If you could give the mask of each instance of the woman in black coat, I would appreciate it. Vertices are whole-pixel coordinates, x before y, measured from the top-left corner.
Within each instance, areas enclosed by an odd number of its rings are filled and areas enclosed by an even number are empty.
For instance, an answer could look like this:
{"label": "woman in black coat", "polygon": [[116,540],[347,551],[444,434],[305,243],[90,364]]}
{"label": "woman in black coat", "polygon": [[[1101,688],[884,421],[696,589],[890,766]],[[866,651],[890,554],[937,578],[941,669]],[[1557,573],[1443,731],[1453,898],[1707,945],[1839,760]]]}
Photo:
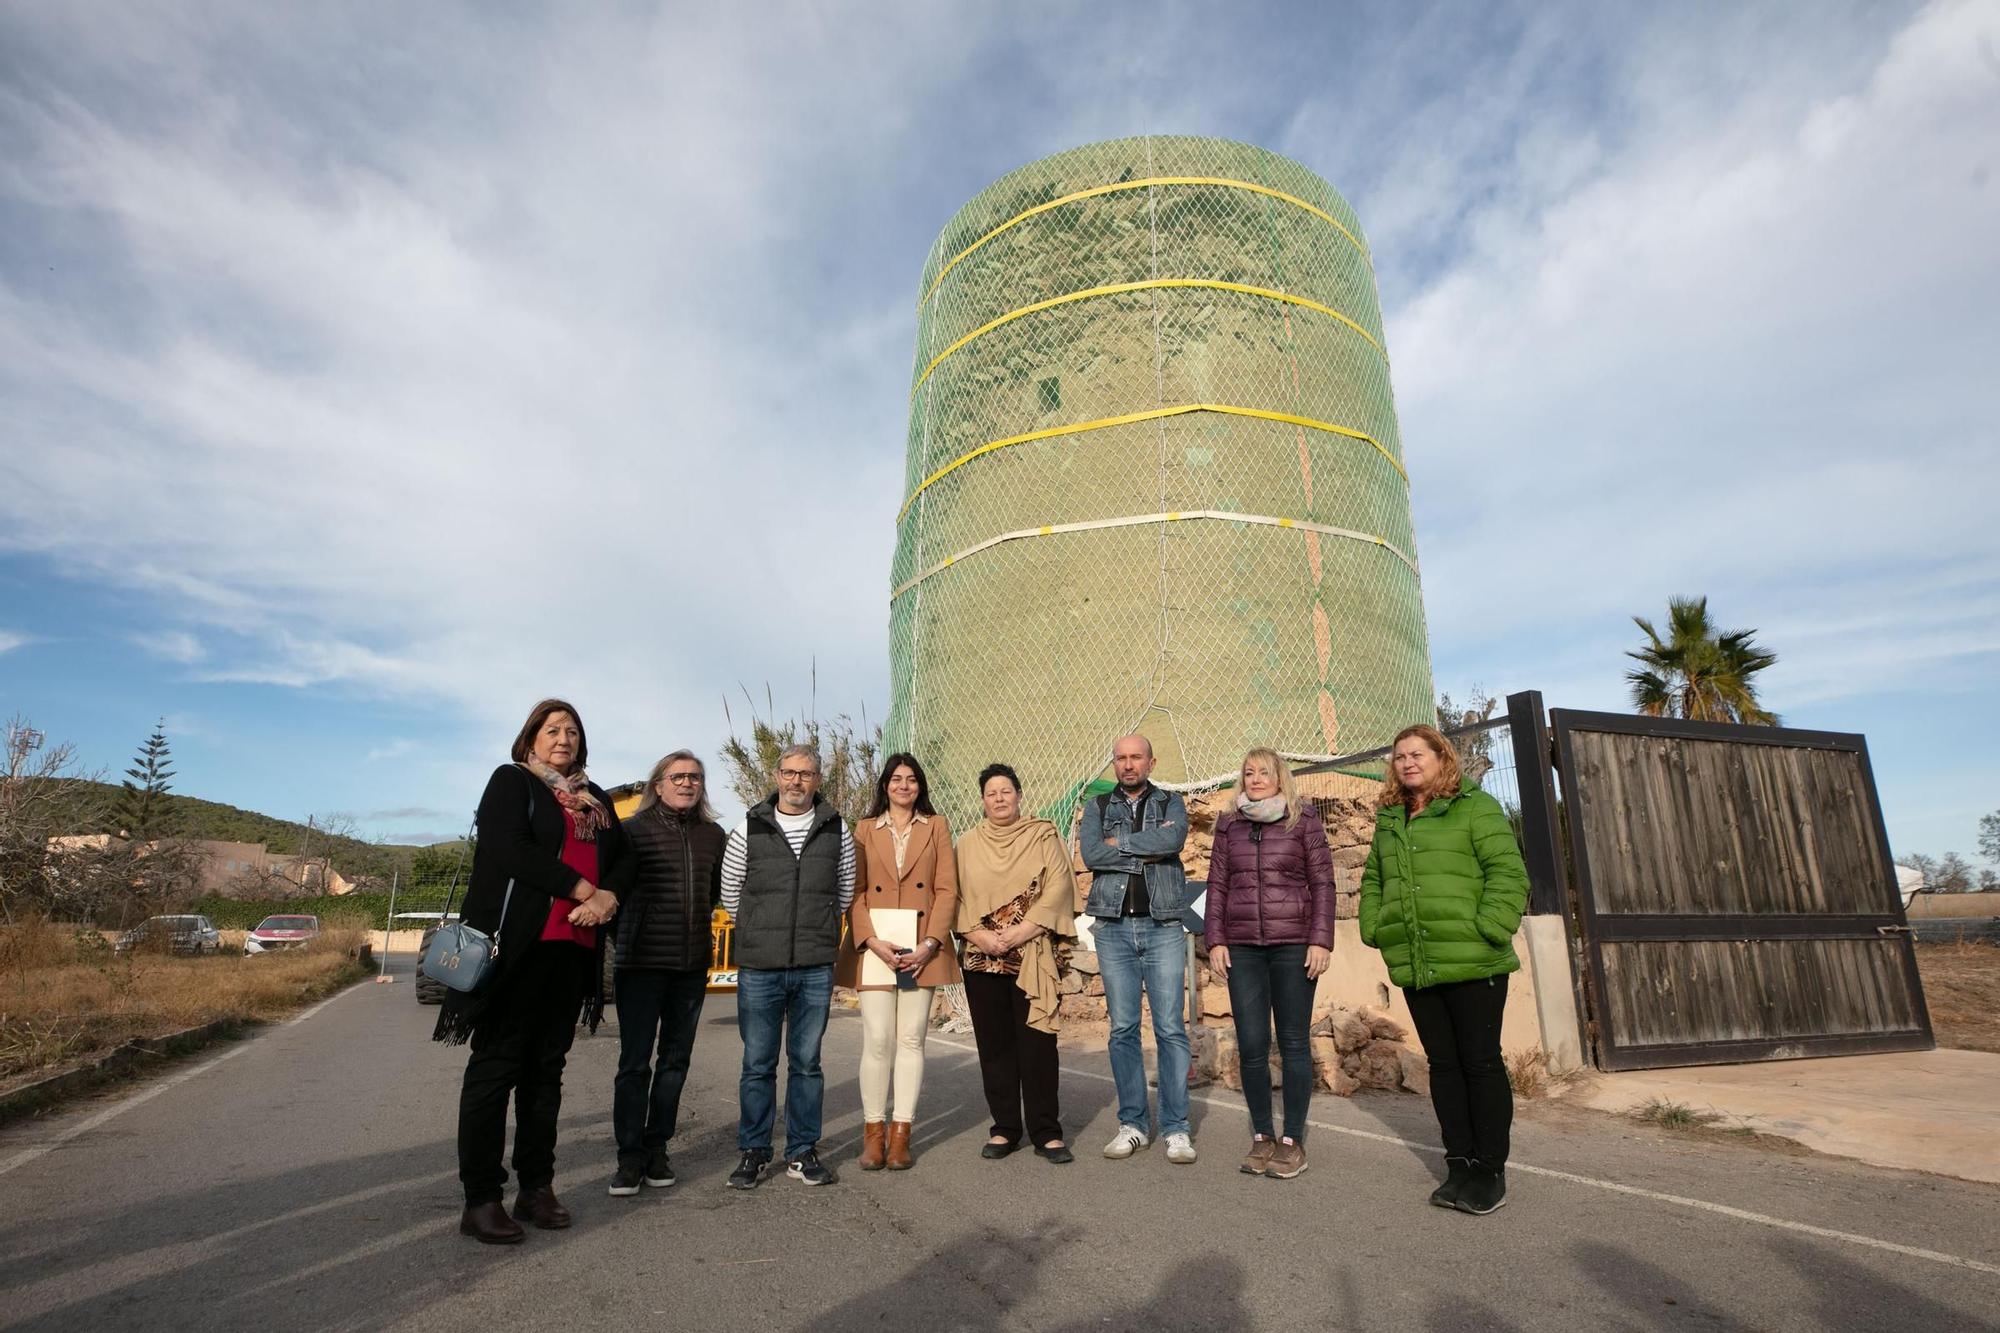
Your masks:
{"label": "woman in black coat", "polygon": [[[460,1231],[487,1244],[516,1243],[524,1236],[519,1220],[547,1230],[567,1227],[571,1219],[552,1189],[562,1075],[580,1011],[594,1032],[601,1013],[603,927],[610,921],[633,873],[626,840],[608,795],[585,777],[586,741],[577,710],[558,698],[537,703],[512,747],[513,763],[496,768],[478,805],[478,835],[463,919],[497,939],[496,974],[475,992],[449,992],[434,1035],[440,1042],[472,1044],[461,1090],[458,1136],[459,1167],[466,1203]],[[513,1166],[520,1185],[511,1218],[503,1207],[506,1110],[511,1098],[517,1106]]]}

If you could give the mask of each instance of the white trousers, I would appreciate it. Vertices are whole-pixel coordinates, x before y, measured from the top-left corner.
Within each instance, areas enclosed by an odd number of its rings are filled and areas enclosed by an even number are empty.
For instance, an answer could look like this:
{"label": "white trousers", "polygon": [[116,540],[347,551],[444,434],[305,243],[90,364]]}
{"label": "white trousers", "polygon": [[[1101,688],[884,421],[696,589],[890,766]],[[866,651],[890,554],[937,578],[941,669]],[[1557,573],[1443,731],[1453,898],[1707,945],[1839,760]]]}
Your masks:
{"label": "white trousers", "polygon": [[923,1075],[924,1047],[936,988],[922,987],[911,990],[871,990],[859,992],[863,1042],[859,1078],[864,1120],[877,1123],[888,1117],[892,1069],[895,1095],[895,1120],[912,1123]]}

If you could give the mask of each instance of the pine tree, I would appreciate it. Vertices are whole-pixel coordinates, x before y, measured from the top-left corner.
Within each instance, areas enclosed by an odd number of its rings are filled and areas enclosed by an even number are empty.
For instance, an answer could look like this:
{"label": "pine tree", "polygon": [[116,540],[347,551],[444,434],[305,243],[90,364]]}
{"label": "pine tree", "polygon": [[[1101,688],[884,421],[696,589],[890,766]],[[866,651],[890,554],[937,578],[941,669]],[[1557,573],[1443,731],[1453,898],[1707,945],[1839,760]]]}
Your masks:
{"label": "pine tree", "polygon": [[134,765],[126,770],[126,779],[114,801],[114,814],[124,836],[136,842],[150,841],[173,834],[175,821],[168,801],[169,779],[173,776],[169,746],[161,718],[155,730],[135,756]]}

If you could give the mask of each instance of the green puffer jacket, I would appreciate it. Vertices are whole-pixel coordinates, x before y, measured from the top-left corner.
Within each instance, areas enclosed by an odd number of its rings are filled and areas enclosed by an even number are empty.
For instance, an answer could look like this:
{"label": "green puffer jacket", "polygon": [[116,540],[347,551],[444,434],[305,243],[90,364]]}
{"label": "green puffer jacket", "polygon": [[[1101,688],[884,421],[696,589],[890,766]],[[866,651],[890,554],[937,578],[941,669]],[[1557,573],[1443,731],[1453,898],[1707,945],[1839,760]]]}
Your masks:
{"label": "green puffer jacket", "polygon": [[1407,824],[1402,805],[1380,809],[1373,844],[1362,875],[1358,923],[1363,943],[1380,950],[1394,985],[1409,989],[1490,977],[1516,971],[1520,965],[1511,943],[1526,904],[1528,889],[1525,867],[1513,829],[1498,801],[1468,781],[1457,797],[1434,800]]}

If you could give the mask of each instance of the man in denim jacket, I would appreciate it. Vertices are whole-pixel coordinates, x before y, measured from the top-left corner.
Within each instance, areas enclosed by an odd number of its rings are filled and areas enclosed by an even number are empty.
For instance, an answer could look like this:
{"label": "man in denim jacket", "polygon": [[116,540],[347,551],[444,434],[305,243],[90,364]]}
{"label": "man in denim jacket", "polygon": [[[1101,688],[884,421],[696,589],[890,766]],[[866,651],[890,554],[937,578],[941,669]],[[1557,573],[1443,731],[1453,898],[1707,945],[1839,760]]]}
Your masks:
{"label": "man in denim jacket", "polygon": [[1129,734],[1115,743],[1112,764],[1119,788],[1085,802],[1078,839],[1085,865],[1093,873],[1085,910],[1093,919],[1092,931],[1111,1022],[1108,1048],[1118,1095],[1119,1129],[1103,1151],[1106,1158],[1124,1159],[1150,1143],[1145,1070],[1139,1034],[1142,992],[1149,1000],[1158,1056],[1159,1125],[1170,1163],[1187,1164],[1197,1160],[1188,1122],[1190,1047],[1184,1019],[1185,945],[1182,915],[1186,902],[1186,878],[1178,857],[1188,834],[1188,818],[1182,798],[1149,782],[1155,759],[1148,739]]}

